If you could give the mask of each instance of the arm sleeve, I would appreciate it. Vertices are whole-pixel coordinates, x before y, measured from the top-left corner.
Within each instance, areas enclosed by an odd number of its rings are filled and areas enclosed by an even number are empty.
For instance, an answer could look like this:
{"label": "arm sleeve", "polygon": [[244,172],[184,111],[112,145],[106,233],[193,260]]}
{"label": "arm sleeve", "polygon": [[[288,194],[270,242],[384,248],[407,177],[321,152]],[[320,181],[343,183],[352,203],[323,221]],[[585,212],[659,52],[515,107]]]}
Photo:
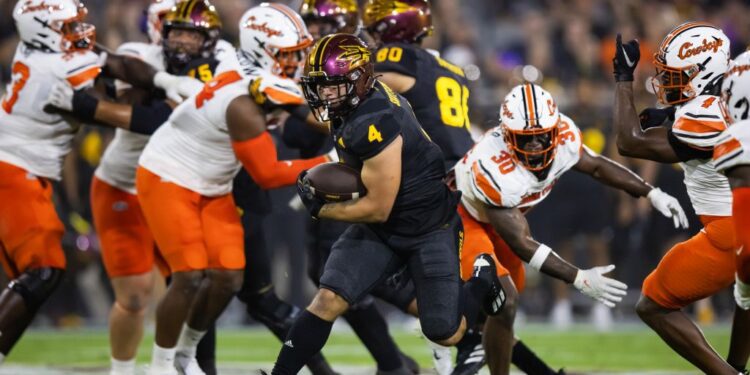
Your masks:
{"label": "arm sleeve", "polygon": [[172,108],[164,101],[153,101],[148,105],[134,104],[133,106],[130,125],[130,131],[141,134],[150,135],[154,133],[162,124],[166,122],[172,112]]}
{"label": "arm sleeve", "polygon": [[232,141],[233,150],[245,169],[250,175],[256,183],[264,189],[271,189],[286,186],[295,183],[297,176],[303,171],[328,160],[323,156],[310,159],[302,159],[283,161],[278,160],[277,152],[270,134],[265,130],[260,136],[243,141]]}

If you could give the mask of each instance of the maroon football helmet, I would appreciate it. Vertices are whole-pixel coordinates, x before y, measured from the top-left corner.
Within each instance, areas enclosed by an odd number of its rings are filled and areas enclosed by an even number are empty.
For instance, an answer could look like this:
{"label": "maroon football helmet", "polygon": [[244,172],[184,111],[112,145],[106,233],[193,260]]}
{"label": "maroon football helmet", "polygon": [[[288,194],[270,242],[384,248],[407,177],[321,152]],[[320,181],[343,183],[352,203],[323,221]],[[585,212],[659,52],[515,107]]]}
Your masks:
{"label": "maroon football helmet", "polygon": [[344,33],[357,34],[360,27],[359,10],[356,0],[304,0],[301,6],[299,13],[303,19],[309,30],[315,39],[334,33]]}
{"label": "maroon football helmet", "polygon": [[356,36],[349,34],[332,34],[322,38],[316,42],[307,58],[303,75],[301,79],[304,94],[316,118],[320,121],[327,121],[333,118],[342,117],[346,115],[356,108],[372,89],[375,80],[373,63],[371,59],[371,53],[366,44]]}
{"label": "maroon football helmet", "polygon": [[432,32],[431,10],[428,0],[368,0],[364,7],[364,12],[363,16],[364,26],[373,37],[381,43],[401,42],[406,43],[419,43],[424,37],[429,36]]}
{"label": "maroon football helmet", "polygon": [[[162,22],[162,44],[164,48],[164,53],[168,63],[172,67],[179,69],[195,58],[207,58],[212,56],[216,45],[219,39],[220,30],[222,25],[218,13],[208,0],[186,0],[178,2],[167,14]],[[196,55],[193,55],[180,51],[170,44],[168,37],[169,32],[174,29],[196,30],[203,34],[204,39],[199,51]]]}

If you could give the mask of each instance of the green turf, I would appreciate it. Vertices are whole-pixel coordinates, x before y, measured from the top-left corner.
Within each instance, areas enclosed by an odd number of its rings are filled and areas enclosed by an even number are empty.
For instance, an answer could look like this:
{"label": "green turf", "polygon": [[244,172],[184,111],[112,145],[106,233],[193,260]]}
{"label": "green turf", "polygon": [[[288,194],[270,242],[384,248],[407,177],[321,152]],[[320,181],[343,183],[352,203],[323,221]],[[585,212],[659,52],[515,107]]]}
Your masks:
{"label": "green turf", "polygon": [[[523,337],[524,341],[553,366],[576,370],[692,370],[691,366],[675,354],[652,333],[641,327],[602,334],[584,328],[576,331],[558,332],[537,326],[524,329],[517,333]],[[32,331],[27,333],[8,358],[8,363],[61,366],[65,365],[106,366],[109,359],[106,331],[88,331]],[[219,335],[218,358],[219,362],[259,362],[270,363],[276,358],[280,343],[265,330],[254,329],[250,330],[221,330]],[[372,361],[365,350],[352,333],[334,331],[324,351],[325,354],[333,364],[370,365]],[[422,339],[410,332],[396,331],[393,335],[404,351],[413,356],[424,366],[430,366],[430,354]],[[726,353],[729,337],[729,328],[724,326],[706,330],[708,339],[722,355]],[[146,361],[150,355],[152,338],[150,334],[139,349],[139,361]]]}

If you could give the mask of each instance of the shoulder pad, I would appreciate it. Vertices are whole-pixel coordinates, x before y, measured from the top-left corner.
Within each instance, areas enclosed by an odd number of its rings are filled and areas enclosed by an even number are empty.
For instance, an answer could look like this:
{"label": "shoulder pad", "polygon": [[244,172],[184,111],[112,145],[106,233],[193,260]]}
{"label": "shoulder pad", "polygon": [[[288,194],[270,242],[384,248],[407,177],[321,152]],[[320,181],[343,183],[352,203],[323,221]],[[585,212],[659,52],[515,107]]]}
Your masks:
{"label": "shoulder pad", "polygon": [[75,53],[65,60],[65,78],[72,87],[77,90],[91,85],[101,72],[100,57],[98,54],[90,51]]}
{"label": "shoulder pad", "polygon": [[727,127],[721,110],[719,106],[720,98],[716,96],[706,95],[702,95],[695,98],[677,110],[675,116],[675,121],[672,127],[672,132],[678,140],[691,146],[704,149],[713,147],[718,137]]}
{"label": "shoulder pad", "polygon": [[262,106],[271,105],[279,106],[290,105],[300,105],[305,103],[303,94],[300,88],[295,81],[287,78],[282,78],[259,69],[256,76],[252,78],[249,87],[250,94],[257,104]]}

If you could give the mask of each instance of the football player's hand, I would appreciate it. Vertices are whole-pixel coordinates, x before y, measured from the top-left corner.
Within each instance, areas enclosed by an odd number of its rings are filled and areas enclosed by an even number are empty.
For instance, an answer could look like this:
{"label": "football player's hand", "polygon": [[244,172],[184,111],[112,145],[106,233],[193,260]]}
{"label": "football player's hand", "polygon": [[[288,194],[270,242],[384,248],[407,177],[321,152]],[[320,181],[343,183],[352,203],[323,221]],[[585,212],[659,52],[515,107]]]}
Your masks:
{"label": "football player's hand", "polygon": [[296,185],[298,194],[302,202],[312,217],[317,219],[321,208],[326,202],[315,195],[312,190],[308,179],[306,178],[307,170],[301,172],[298,177]]}
{"label": "football player's hand", "polygon": [[682,227],[684,229],[688,228],[689,224],[685,213],[677,199],[666,193],[665,193],[658,188],[654,188],[648,193],[647,197],[653,207],[665,216],[673,219],[674,227],[678,228]]}
{"label": "football player's hand", "polygon": [[736,302],[738,306],[744,310],[750,310],[750,284],[744,284],[737,276],[736,281],[734,288],[734,297]]}
{"label": "football player's hand", "polygon": [[259,77],[255,78],[250,84],[248,88],[250,95],[258,105],[262,105],[271,104],[275,106],[300,105],[304,105],[304,96],[298,84],[291,79],[279,77],[271,74],[262,73]]}
{"label": "football player's hand", "polygon": [[627,290],[627,285],[617,280],[604,276],[604,274],[608,273],[614,269],[614,265],[596,267],[585,270],[579,270],[573,284],[580,292],[602,303],[606,306],[612,308],[616,303],[621,301]]}
{"label": "football player's hand", "polygon": [[640,112],[639,117],[641,128],[644,130],[654,127],[662,126],[667,120],[667,119],[674,120],[674,116],[676,109],[674,106],[663,108],[646,108]]}
{"label": "football player's hand", "polygon": [[633,74],[640,58],[639,42],[635,39],[623,44],[621,35],[618,33],[616,40],[616,52],[613,60],[614,74],[616,82],[633,81]]}
{"label": "football player's hand", "polygon": [[54,84],[48,95],[47,100],[45,103],[44,107],[50,106],[70,112],[73,110],[73,99],[75,91],[73,89],[67,82],[61,81]]}
{"label": "football player's hand", "polygon": [[153,80],[155,86],[164,90],[166,94],[167,98],[177,103],[181,103],[184,98],[189,97],[199,92],[203,88],[204,84],[200,80],[186,76],[176,76],[163,71],[155,74]]}

